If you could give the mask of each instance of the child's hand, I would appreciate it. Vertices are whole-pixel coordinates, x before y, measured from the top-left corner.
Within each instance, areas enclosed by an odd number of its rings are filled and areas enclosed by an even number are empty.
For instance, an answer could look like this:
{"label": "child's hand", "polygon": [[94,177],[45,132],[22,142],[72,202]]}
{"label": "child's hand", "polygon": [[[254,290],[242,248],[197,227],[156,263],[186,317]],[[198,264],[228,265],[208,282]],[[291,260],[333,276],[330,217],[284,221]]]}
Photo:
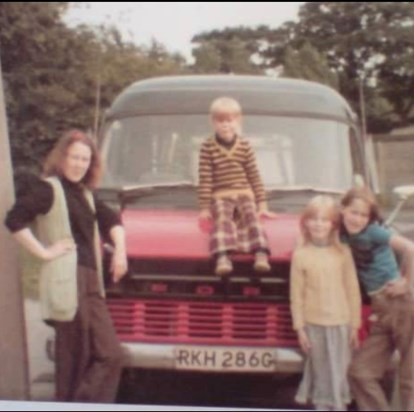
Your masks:
{"label": "child's hand", "polygon": [[259,217],[264,218],[275,219],[277,216],[277,214],[273,212],[267,210],[265,211],[258,211]]}
{"label": "child's hand", "polygon": [[409,286],[406,278],[404,277],[403,277],[395,281],[389,282],[386,287],[386,291],[387,295],[393,298],[404,295],[409,292]]}
{"label": "child's hand", "polygon": [[277,214],[274,213],[268,210],[267,204],[264,202],[258,204],[258,216],[260,217],[273,219],[277,217]]}
{"label": "child's hand", "polygon": [[211,211],[208,209],[203,209],[200,211],[199,218],[201,220],[211,220],[212,218]]}
{"label": "child's hand", "polygon": [[359,348],[360,345],[358,333],[358,329],[352,328],[350,336],[350,344],[351,348],[355,350]]}
{"label": "child's hand", "polygon": [[308,337],[304,329],[300,329],[298,332],[298,336],[300,345],[302,350],[305,354],[308,354],[311,348],[311,345]]}

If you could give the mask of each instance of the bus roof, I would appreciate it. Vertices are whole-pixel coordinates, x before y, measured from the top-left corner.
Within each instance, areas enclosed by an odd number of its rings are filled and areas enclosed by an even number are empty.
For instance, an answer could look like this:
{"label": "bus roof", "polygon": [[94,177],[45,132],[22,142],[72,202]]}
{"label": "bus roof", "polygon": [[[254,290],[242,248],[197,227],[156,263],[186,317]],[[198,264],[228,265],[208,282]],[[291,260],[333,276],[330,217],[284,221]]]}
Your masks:
{"label": "bus roof", "polygon": [[258,76],[224,75],[186,75],[155,78],[139,81],[126,88],[115,100],[107,113],[108,119],[145,115],[170,114],[207,114],[211,103],[216,98],[222,96],[233,97],[239,101],[245,114],[301,116],[323,118],[332,118],[348,123],[354,121],[355,117],[350,107],[343,97],[336,91],[324,85],[304,80]]}

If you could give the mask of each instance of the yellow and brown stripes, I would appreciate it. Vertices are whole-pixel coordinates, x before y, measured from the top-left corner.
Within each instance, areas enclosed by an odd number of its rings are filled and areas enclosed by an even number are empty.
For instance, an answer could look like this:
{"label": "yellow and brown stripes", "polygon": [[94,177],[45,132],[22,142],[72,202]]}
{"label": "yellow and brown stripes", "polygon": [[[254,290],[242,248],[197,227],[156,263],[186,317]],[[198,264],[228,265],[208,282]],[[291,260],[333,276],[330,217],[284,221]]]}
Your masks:
{"label": "yellow and brown stripes", "polygon": [[265,201],[265,193],[264,189],[257,166],[254,152],[247,139],[238,138],[235,144],[229,149],[222,146],[213,138],[209,138],[204,142],[200,151],[199,166],[199,199],[200,209],[209,208],[214,192],[226,190],[241,190],[252,189],[257,203]]}

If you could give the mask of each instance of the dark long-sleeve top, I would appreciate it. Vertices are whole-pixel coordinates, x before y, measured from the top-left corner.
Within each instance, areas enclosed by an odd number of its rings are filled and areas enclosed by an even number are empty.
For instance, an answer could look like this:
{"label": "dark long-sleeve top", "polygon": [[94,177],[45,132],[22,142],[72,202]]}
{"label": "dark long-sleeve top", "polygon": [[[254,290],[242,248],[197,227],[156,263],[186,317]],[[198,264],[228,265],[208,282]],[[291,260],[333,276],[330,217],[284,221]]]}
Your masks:
{"label": "dark long-sleeve top", "polygon": [[[94,223],[96,218],[101,236],[106,240],[110,239],[110,231],[114,226],[122,224],[119,215],[94,196],[96,213],[93,212],[84,194],[82,186],[66,179],[62,177],[61,181],[67,204],[70,224],[72,235],[77,246],[78,260],[78,264],[84,266],[91,268],[96,269],[96,264],[94,248]],[[11,232],[16,232],[28,227],[35,219],[39,215],[47,214],[51,209],[54,199],[54,194],[52,186],[47,181],[42,180],[35,176],[29,175],[19,181],[17,186],[16,201],[14,205],[7,215],[4,223]]]}

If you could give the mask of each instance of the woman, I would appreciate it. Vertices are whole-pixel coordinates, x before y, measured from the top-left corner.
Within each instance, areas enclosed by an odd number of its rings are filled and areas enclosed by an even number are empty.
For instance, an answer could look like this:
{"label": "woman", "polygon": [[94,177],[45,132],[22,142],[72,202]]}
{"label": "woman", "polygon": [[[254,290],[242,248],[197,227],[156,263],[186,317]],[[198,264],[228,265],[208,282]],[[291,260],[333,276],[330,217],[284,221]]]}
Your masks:
{"label": "woman", "polygon": [[[18,190],[16,202],[6,217],[6,225],[18,242],[42,262],[39,283],[42,318],[56,329],[56,397],[58,401],[97,402],[113,402],[116,396],[121,370],[122,355],[120,345],[104,300],[99,233],[115,245],[111,268],[113,281],[118,282],[127,271],[124,231],[119,216],[92,195],[92,191],[96,186],[101,173],[101,165],[98,152],[92,140],[84,132],[73,130],[64,134],[48,157],[44,167],[44,179],[30,177]],[[36,228],[36,235],[29,226],[33,223]]]}

